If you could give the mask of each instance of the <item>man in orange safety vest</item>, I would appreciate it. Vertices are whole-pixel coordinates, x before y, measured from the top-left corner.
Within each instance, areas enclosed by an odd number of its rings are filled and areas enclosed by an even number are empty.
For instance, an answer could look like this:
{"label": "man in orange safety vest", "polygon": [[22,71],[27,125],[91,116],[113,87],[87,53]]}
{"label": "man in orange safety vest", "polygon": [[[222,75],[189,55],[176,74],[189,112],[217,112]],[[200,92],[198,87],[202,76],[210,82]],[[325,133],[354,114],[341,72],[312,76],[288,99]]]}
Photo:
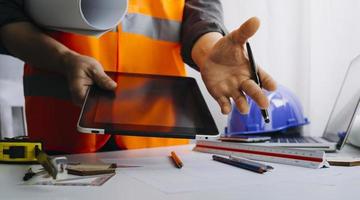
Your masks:
{"label": "man in orange safety vest", "polygon": [[[268,108],[268,101],[261,89],[251,78],[250,66],[244,50],[244,43],[257,31],[260,21],[256,18],[251,18],[231,33],[227,34],[223,25],[221,5],[218,0],[207,1],[203,0],[156,0],[129,0],[129,8],[127,14],[116,30],[107,33],[99,38],[68,33],[41,30],[28,19],[24,13],[21,0],[4,2],[0,8],[18,14],[18,21],[15,14],[11,19],[4,17],[0,19],[0,34],[1,44],[8,53],[23,60],[26,64],[24,72],[24,86],[26,101],[26,113],[29,135],[31,139],[43,141],[47,150],[65,153],[71,153],[94,152],[111,143],[119,149],[129,149],[184,144],[187,140],[175,139],[117,136],[101,135],[79,134],[76,129],[76,123],[80,110],[79,105],[83,102],[87,88],[93,84],[109,90],[116,88],[116,83],[104,72],[122,72],[185,76],[184,61],[199,71],[208,90],[221,107],[222,113],[226,114],[230,112],[230,97],[234,100],[239,110],[244,113],[249,112],[245,94],[254,99],[261,108]],[[264,88],[273,91],[276,87],[274,80],[259,67],[259,72]]]}

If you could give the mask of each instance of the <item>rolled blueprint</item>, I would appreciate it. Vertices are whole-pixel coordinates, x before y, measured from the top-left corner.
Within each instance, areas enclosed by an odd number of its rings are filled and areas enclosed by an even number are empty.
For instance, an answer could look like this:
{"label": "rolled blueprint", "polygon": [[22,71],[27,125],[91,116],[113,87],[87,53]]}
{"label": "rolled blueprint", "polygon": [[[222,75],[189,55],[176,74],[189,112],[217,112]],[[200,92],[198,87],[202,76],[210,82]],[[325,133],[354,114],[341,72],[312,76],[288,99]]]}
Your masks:
{"label": "rolled blueprint", "polygon": [[106,32],[115,28],[126,14],[128,2],[127,0],[25,0],[25,9],[28,14],[36,24],[44,28],[49,29],[88,35],[94,35],[98,36]]}

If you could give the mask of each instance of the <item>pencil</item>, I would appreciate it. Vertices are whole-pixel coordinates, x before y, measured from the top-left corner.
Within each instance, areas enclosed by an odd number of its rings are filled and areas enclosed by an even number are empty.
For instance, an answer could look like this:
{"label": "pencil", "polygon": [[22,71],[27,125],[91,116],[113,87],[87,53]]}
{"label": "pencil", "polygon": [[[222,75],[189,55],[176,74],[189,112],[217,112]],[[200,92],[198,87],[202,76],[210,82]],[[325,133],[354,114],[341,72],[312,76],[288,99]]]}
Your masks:
{"label": "pencil", "polygon": [[181,168],[183,167],[183,163],[174,151],[172,151],[171,154],[171,156],[170,156],[172,159],[176,167],[180,169]]}
{"label": "pencil", "polygon": [[[249,59],[250,64],[252,71],[253,74],[252,77],[256,84],[258,84],[261,89],[262,87],[262,85],[261,80],[258,73],[257,72],[256,65],[252,52],[249,42],[246,42],[246,46]],[[267,109],[261,109],[261,113],[263,117],[265,122],[267,123],[271,122],[270,121],[269,115]]]}
{"label": "pencil", "polygon": [[240,168],[244,169],[258,173],[262,174],[267,171],[263,168],[259,166],[254,165],[247,163],[239,161],[232,160],[227,158],[215,155],[213,155],[213,160],[227,164]]}

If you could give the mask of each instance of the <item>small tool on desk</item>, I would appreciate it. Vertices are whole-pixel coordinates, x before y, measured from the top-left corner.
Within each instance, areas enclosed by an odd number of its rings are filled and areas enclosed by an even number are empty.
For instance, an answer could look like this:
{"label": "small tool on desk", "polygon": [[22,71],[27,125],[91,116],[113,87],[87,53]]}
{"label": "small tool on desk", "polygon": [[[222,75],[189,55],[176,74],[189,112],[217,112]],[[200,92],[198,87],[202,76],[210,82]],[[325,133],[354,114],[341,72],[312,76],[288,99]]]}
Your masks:
{"label": "small tool on desk", "polygon": [[258,173],[262,174],[266,172],[268,170],[266,170],[262,167],[245,162],[241,161],[238,161],[226,158],[221,156],[214,155],[212,156],[213,160],[223,163],[227,164],[240,168],[244,169]]}
{"label": "small tool on desk", "polygon": [[115,173],[117,166],[116,164],[68,164],[66,168],[66,169],[69,175],[70,174],[81,176],[86,176],[95,175],[108,174]]}
{"label": "small tool on desk", "polygon": [[45,170],[42,168],[37,171],[35,171],[30,167],[25,174],[23,178],[23,181],[27,181],[33,178],[33,177],[39,175],[48,173],[45,171],[47,170]]}
{"label": "small tool on desk", "polygon": [[34,172],[33,172],[32,168],[29,168],[27,172],[25,174],[23,178],[23,181],[28,181],[29,180],[37,174]]}
{"label": "small tool on desk", "polygon": [[172,151],[171,154],[171,156],[170,156],[174,163],[176,167],[180,169],[181,168],[183,167],[183,163],[174,151]]}
{"label": "small tool on desk", "polygon": [[0,140],[0,162],[9,163],[37,163],[37,161],[36,157],[38,152],[36,151],[42,149],[42,143],[40,142],[29,141],[28,137],[22,136],[21,137],[7,138],[3,139],[5,140]]}
{"label": "small tool on desk", "polygon": [[[249,42],[246,42],[246,46],[249,59],[250,65],[251,67],[253,80],[258,84],[261,89],[262,87],[262,83],[258,73],[257,70],[256,64],[253,56],[251,48]],[[261,113],[263,117],[265,122],[267,123],[271,122],[270,121],[269,115],[267,109],[261,109]]]}
{"label": "small tool on desk", "polygon": [[55,179],[56,179],[59,169],[58,171],[58,167],[56,161],[57,158],[52,158],[49,156],[43,151],[39,150],[38,152],[38,156],[36,157],[39,163],[41,164],[45,171],[47,171],[52,178]]}

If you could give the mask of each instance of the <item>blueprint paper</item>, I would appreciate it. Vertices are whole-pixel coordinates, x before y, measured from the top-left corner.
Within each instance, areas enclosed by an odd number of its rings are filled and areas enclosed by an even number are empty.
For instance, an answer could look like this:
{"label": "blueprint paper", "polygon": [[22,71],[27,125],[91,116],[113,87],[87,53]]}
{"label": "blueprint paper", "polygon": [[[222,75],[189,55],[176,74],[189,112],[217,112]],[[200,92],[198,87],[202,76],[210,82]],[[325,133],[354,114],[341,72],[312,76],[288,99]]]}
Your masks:
{"label": "blueprint paper", "polygon": [[143,167],[137,168],[122,168],[117,170],[117,174],[123,174],[143,183],[151,186],[164,193],[168,194],[187,193],[214,190],[222,190],[226,189],[233,190],[249,186],[261,188],[269,187],[274,184],[287,184],[291,183],[300,185],[305,184],[323,185],[334,184],[331,180],[336,180],[340,184],[343,176],[338,176],[342,168],[326,168],[318,170],[294,166],[277,164],[271,164],[275,169],[264,174],[260,174],[221,163],[213,161],[211,155],[196,152],[182,153],[177,153],[185,165],[180,169],[176,168],[168,157],[164,156],[137,158],[104,158],[100,160],[105,163],[116,163],[120,165],[140,165]]}
{"label": "blueprint paper", "polygon": [[25,8],[27,13],[34,21],[38,25],[44,28],[52,30],[58,30],[66,32],[70,32],[79,34],[99,36],[104,33],[113,29],[117,26],[126,14],[128,2],[127,0],[25,0]]}

